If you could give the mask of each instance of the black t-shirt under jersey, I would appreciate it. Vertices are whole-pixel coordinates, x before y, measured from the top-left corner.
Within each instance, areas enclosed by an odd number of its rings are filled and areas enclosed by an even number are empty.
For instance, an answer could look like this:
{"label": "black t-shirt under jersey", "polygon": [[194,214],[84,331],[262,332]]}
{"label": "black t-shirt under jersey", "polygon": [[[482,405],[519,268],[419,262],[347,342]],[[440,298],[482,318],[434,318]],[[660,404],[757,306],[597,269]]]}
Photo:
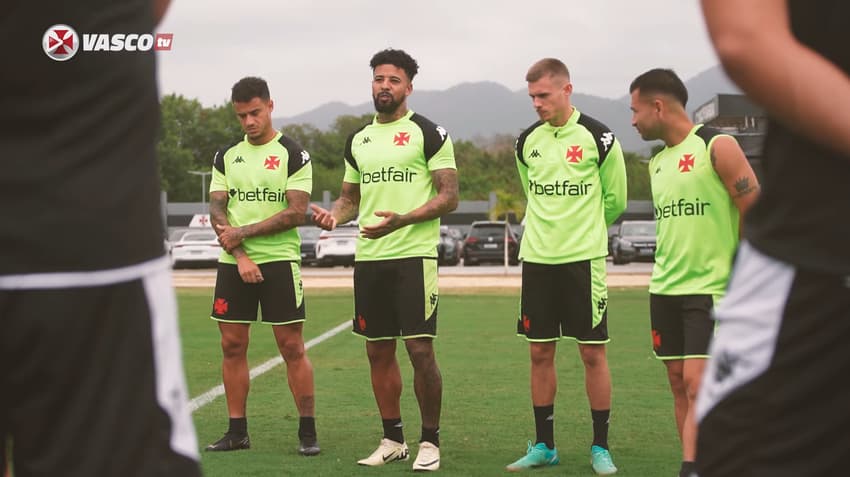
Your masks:
{"label": "black t-shirt under jersey", "polygon": [[0,23],[0,153],[0,276],[42,272],[102,270],[131,265],[163,255],[160,191],[155,152],[155,139],[160,125],[154,52],[93,52],[79,51],[68,61],[53,61],[42,49],[42,38],[50,26],[67,23],[82,37],[84,33],[151,33],[153,28],[151,0],[28,1],[24,0],[4,0]]}
{"label": "black t-shirt under jersey", "polygon": [[[765,145],[764,173],[761,196],[746,218],[745,236],[762,252],[786,262],[805,268],[832,273],[850,274],[850,158],[814,143],[791,131],[776,121],[771,121]],[[850,3],[846,0],[796,0],[788,3],[791,10],[793,32],[800,41],[822,54],[846,73],[850,75]],[[819,88],[813,81],[810,88]]]}

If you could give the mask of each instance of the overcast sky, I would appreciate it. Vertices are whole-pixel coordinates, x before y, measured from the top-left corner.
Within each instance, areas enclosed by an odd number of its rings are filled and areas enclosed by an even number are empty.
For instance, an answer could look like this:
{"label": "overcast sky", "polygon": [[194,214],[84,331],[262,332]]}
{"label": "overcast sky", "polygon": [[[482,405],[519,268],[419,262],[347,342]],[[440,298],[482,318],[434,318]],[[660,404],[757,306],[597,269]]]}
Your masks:
{"label": "overcast sky", "polygon": [[497,0],[433,0],[421,2],[390,2],[351,0],[174,0],[157,31],[174,34],[172,50],[158,53],[160,93],[175,93],[199,100],[208,107],[227,101],[232,84],[245,75],[261,76],[268,81],[275,104],[275,116],[292,116],[334,100],[356,105],[370,100],[370,58],[376,51],[389,47],[404,49],[419,61],[420,71],[414,81],[414,90],[442,90],[463,82],[495,81],[513,90],[525,88],[524,74],[532,62],[549,55],[563,60],[570,69],[575,92],[614,98],[625,95],[633,77],[655,66],[671,67],[685,80],[718,63],[712,50],[697,0],[538,0],[501,2]]}

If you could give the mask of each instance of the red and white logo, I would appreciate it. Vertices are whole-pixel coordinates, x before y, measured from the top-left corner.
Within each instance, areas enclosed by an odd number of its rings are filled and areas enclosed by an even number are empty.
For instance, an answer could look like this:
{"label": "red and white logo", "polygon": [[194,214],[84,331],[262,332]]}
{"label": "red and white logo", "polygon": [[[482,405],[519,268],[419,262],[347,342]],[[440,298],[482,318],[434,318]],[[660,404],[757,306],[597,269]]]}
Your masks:
{"label": "red and white logo", "polygon": [[583,148],[579,145],[574,145],[569,147],[566,153],[566,158],[569,163],[579,163],[583,156]]}
{"label": "red and white logo", "polygon": [[56,61],[66,61],[72,58],[80,48],[80,41],[79,36],[73,28],[64,24],[57,24],[48,28],[43,36],[42,45],[47,56]]}
{"label": "red and white logo", "polygon": [[399,146],[403,146],[408,144],[410,140],[410,134],[406,132],[400,132],[395,135],[393,140],[395,145]]}
{"label": "red and white logo", "polygon": [[265,160],[264,165],[266,169],[272,170],[276,170],[278,169],[280,165],[280,161],[277,156],[270,156]]}
{"label": "red and white logo", "polygon": [[690,172],[692,167],[693,168],[695,164],[695,160],[693,154],[685,154],[679,161],[678,165],[680,172]]}
{"label": "red and white logo", "polygon": [[144,52],[152,50],[167,51],[172,49],[173,39],[173,33],[159,33],[155,35],[148,33],[141,34],[131,33],[127,34],[123,33],[106,34],[100,33],[84,33],[80,35],[70,26],[63,24],[56,24],[47,29],[42,40],[42,45],[47,56],[56,61],[66,61],[72,58],[80,50],[87,52]]}

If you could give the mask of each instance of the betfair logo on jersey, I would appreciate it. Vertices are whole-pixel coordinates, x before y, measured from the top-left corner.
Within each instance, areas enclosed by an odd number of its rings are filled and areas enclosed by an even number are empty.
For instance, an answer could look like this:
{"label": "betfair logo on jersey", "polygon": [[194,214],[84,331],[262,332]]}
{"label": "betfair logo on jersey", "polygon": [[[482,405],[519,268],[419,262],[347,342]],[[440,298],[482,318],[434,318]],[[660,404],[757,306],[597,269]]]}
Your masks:
{"label": "betfair logo on jersey", "polygon": [[365,171],[361,173],[361,183],[363,184],[387,182],[404,183],[412,183],[417,173],[412,171],[407,167],[403,171],[395,168],[393,165],[389,167],[382,167],[380,170],[368,172]]}
{"label": "betfair logo on jersey", "polygon": [[676,201],[671,201],[668,205],[656,206],[654,209],[656,220],[660,220],[670,218],[690,216],[705,216],[707,208],[712,204],[701,201],[697,198],[693,201],[686,201],[683,197]]}
{"label": "betfair logo on jersey", "polygon": [[592,185],[583,182],[576,184],[570,183],[569,179],[560,182],[556,182],[549,184],[542,184],[530,179],[529,184],[529,192],[536,195],[555,196],[584,196],[589,194],[589,190]]}
{"label": "betfair logo on jersey", "polygon": [[283,202],[285,199],[285,192],[279,189],[277,190],[272,190],[266,187],[261,189],[257,187],[255,190],[243,191],[244,190],[234,188],[229,190],[230,197],[241,202]]}

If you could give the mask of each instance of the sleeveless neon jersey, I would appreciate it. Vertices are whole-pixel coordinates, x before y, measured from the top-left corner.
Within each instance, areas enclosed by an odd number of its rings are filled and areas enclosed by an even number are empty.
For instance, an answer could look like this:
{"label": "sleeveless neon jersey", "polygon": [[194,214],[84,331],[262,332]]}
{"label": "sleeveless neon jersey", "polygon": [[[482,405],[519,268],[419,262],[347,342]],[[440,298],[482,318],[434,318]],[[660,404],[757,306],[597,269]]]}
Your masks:
{"label": "sleeveless neon jersey", "polygon": [[[210,191],[228,191],[227,217],[230,224],[235,227],[259,222],[287,208],[288,204],[285,196],[286,190],[298,190],[310,194],[312,190],[312,167],[309,154],[295,142],[278,132],[272,140],[262,145],[253,145],[245,139],[215,153]],[[252,261],[258,264],[281,260],[300,261],[300,238],[296,229],[292,228],[275,234],[252,237],[243,241],[242,247]],[[236,264],[235,258],[224,250],[218,260],[223,263]]]}
{"label": "sleeveless neon jersey", "polygon": [[[377,118],[350,136],[345,147],[345,182],[360,185],[359,223],[361,227],[379,223],[384,218],[373,215],[377,211],[392,211],[402,215],[421,206],[436,195],[431,176],[431,171],[442,169],[456,169],[452,142],[446,130],[410,110],[404,117],[390,123],[378,123]],[[379,239],[358,238],[355,261],[365,261],[395,259],[411,257],[437,257],[440,219],[431,220],[403,227]]]}
{"label": "sleeveless neon jersey", "polygon": [[711,143],[721,135],[718,131],[696,124],[686,138],[678,145],[664,149],[651,159],[649,166],[657,235],[657,248],[649,291],[656,294],[673,295],[701,294],[722,295],[725,290],[738,240],[739,230],[739,213],[723,183],[715,171],[710,156]]}

